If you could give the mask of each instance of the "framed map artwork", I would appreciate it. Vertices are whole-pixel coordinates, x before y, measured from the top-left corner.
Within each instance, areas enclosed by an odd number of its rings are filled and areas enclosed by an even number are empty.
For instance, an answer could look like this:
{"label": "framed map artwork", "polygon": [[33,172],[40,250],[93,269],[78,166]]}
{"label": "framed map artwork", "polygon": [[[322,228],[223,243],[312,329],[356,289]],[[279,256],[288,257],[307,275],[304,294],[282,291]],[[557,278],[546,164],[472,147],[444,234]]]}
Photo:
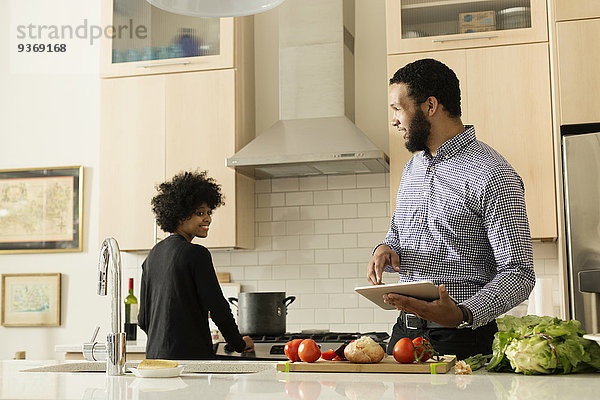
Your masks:
{"label": "framed map artwork", "polygon": [[83,166],[78,166],[66,167],[4,170],[0,170],[0,253],[49,252],[82,251],[82,208]]}
{"label": "framed map artwork", "polygon": [[60,308],[61,276],[59,272],[49,274],[2,274],[2,299],[1,322],[2,326],[60,326]]}

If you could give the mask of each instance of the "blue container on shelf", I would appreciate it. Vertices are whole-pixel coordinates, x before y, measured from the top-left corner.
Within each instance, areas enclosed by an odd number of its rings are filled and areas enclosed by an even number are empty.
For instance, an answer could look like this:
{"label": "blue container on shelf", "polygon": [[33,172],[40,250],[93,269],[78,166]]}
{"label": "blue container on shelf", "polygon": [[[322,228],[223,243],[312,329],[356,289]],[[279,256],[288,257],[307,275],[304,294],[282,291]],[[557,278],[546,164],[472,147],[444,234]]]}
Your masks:
{"label": "blue container on shelf", "polygon": [[131,48],[127,50],[127,61],[130,62],[139,61],[141,60],[141,56],[140,52],[137,49]]}
{"label": "blue container on shelf", "polygon": [[145,46],[142,53],[141,59],[145,61],[156,59],[156,52],[152,47],[148,46]]}
{"label": "blue container on shelf", "polygon": [[180,58],[185,56],[185,54],[182,47],[179,43],[172,43],[169,47],[169,58]]}
{"label": "blue container on shelf", "polygon": [[121,63],[126,61],[126,59],[122,51],[117,49],[113,49],[112,52],[112,63]]}
{"label": "blue container on shelf", "polygon": [[158,48],[156,59],[168,59],[169,57],[169,48],[166,46],[162,46]]}

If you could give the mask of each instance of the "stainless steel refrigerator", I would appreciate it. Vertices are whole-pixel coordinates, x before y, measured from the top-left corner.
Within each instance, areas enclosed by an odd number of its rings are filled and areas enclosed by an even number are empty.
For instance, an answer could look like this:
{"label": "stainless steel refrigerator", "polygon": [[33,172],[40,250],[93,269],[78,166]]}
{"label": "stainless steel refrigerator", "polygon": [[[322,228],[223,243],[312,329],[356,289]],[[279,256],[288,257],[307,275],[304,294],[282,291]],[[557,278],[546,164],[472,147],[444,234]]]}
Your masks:
{"label": "stainless steel refrigerator", "polygon": [[590,333],[600,333],[600,166],[600,123],[561,126],[564,185],[569,293],[571,318],[580,320],[583,329]]}

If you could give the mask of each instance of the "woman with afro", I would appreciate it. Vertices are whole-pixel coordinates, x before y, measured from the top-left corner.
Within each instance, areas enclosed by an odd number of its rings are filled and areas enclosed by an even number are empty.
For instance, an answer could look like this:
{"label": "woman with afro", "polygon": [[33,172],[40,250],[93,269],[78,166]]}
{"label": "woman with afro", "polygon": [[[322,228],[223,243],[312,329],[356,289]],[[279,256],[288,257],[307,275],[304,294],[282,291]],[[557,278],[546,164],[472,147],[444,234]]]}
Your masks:
{"label": "woman with afro", "polygon": [[178,360],[215,358],[208,320],[209,314],[227,341],[237,352],[252,351],[254,346],[252,339],[247,336],[241,337],[227,301],[223,295],[216,276],[210,252],[203,246],[191,243],[194,237],[204,238],[208,236],[213,210],[224,203],[219,185],[204,172],[185,172],[175,175],[172,179],[157,186],[158,192],[151,202],[157,222],[162,230],[172,234],[154,246],[143,263],[138,324],[147,334],[146,357]]}

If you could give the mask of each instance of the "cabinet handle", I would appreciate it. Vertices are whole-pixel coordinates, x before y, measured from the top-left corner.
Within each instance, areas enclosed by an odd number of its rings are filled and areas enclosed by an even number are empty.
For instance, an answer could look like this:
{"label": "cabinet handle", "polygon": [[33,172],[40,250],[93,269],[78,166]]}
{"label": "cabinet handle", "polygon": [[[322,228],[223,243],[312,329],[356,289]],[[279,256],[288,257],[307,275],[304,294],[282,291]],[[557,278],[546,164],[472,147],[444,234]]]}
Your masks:
{"label": "cabinet handle", "polygon": [[436,43],[440,43],[454,41],[468,40],[481,39],[490,39],[498,37],[498,35],[485,35],[481,36],[467,37],[458,38],[438,39],[433,39],[432,42]]}
{"label": "cabinet handle", "polygon": [[162,63],[150,64],[146,64],[138,66],[137,68],[150,68],[162,66],[182,65],[186,65],[192,63],[189,61],[184,61],[180,62]]}

